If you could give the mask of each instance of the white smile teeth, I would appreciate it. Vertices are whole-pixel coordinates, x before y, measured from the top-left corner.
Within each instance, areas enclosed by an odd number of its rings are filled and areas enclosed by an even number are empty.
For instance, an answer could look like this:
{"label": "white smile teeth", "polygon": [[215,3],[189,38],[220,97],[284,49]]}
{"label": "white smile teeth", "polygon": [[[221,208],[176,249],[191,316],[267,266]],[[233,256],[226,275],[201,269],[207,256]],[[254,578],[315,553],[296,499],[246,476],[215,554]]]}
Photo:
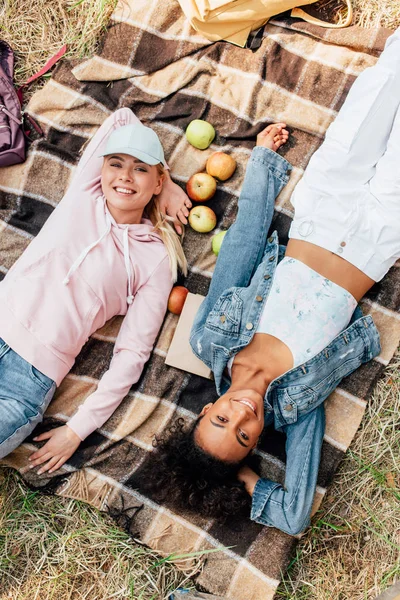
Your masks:
{"label": "white smile teeth", "polygon": [[130,194],[134,193],[133,190],[131,190],[124,188],[116,187],[118,188],[115,188],[118,193]]}
{"label": "white smile teeth", "polygon": [[241,401],[240,399],[240,403],[245,405],[247,406],[256,414],[255,408],[254,407],[251,403],[247,401],[242,399]]}

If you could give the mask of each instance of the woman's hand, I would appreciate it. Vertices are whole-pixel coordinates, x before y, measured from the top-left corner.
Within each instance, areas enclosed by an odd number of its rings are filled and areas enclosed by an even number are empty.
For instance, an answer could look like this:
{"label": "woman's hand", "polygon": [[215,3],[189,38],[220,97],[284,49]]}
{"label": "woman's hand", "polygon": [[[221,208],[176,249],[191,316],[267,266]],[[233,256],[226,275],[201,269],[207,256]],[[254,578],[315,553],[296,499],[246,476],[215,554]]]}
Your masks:
{"label": "woman's hand", "polygon": [[244,483],[247,492],[252,496],[253,494],[254,488],[257,482],[260,478],[260,476],[254,472],[251,468],[247,466],[243,466],[238,473],[238,479]]}
{"label": "woman's hand", "polygon": [[174,226],[178,234],[182,234],[182,228],[180,223],[187,224],[187,217],[192,204],[185,192],[176,184],[170,179],[169,171],[166,171],[163,187],[161,192],[156,200],[158,204],[160,211],[175,219]]}
{"label": "woman's hand", "polygon": [[76,451],[82,441],[77,434],[66,425],[51,430],[33,438],[36,441],[48,440],[47,443],[29,457],[30,464],[30,468],[45,464],[38,471],[38,475],[47,472],[51,473],[61,467],[72,455]]}
{"label": "woman's hand", "polygon": [[257,135],[256,146],[260,146],[268,148],[271,150],[276,151],[280,148],[280,146],[286,143],[289,137],[289,132],[286,128],[286,124],[281,122],[282,123],[272,124],[268,126]]}

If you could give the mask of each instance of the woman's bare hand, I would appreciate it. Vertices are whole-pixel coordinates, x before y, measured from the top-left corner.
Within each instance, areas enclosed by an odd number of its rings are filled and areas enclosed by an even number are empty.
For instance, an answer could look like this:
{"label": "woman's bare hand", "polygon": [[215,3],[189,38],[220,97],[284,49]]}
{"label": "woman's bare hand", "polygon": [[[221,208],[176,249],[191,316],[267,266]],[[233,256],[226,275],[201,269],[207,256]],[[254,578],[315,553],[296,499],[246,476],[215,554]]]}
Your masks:
{"label": "woman's bare hand", "polygon": [[166,214],[174,219],[174,226],[178,234],[182,234],[182,228],[180,223],[187,224],[187,218],[189,214],[189,210],[192,206],[192,204],[186,193],[182,189],[181,187],[174,183],[171,179],[168,171],[166,171],[165,179],[163,184],[163,188],[156,201],[161,212]]}
{"label": "woman's bare hand", "polygon": [[253,494],[254,488],[257,482],[261,477],[256,473],[248,466],[243,466],[238,473],[238,479],[244,483],[247,492],[252,496]]}
{"label": "woman's bare hand", "polygon": [[289,133],[287,129],[285,123],[279,123],[275,124],[272,124],[268,126],[262,131],[258,134],[257,138],[256,145],[268,148],[271,150],[276,151],[284,144],[286,143],[289,137]]}
{"label": "woman's bare hand", "polygon": [[40,435],[34,438],[35,441],[49,440],[40,449],[32,454],[29,458],[31,468],[42,465],[38,471],[38,475],[47,472],[51,473],[61,467],[72,455],[76,451],[82,441],[77,434],[66,425],[51,430]]}

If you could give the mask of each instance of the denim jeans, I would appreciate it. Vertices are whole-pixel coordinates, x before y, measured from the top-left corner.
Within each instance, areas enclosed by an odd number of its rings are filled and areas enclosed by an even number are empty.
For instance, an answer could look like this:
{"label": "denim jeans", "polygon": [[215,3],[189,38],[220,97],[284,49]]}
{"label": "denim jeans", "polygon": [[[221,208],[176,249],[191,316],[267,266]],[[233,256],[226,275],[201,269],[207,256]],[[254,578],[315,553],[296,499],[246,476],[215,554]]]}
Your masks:
{"label": "denim jeans", "polygon": [[54,394],[56,387],[55,382],[35,368],[16,353],[0,338],[0,458],[4,457],[17,447],[33,430],[38,423],[43,419],[43,415]]}

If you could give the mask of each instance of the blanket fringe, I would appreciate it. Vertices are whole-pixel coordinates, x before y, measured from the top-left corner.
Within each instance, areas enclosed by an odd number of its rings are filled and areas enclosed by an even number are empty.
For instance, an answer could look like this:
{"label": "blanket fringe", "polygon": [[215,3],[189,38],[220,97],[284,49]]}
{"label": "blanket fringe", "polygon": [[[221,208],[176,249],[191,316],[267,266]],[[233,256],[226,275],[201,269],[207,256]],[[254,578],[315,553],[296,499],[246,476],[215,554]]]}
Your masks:
{"label": "blanket fringe", "polygon": [[[87,502],[100,510],[105,510],[105,506],[109,495],[112,489],[111,485],[104,482],[102,484],[95,475],[89,477],[86,471],[84,469],[75,472],[69,477],[64,486],[59,492],[61,496],[73,498],[82,501]],[[94,483],[101,483],[99,486]]]}

